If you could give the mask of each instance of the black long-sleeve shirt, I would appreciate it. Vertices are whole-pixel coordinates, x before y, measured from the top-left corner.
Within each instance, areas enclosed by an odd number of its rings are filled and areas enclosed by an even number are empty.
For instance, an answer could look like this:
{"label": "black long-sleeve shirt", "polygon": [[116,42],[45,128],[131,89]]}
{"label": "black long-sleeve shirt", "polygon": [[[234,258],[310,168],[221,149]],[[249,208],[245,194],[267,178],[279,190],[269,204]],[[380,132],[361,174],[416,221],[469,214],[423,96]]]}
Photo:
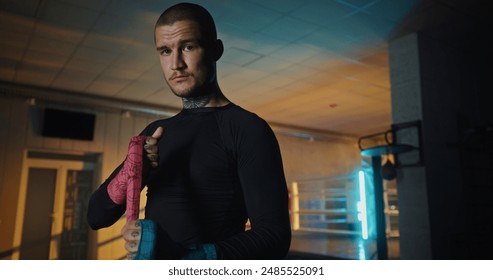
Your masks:
{"label": "black long-sleeve shirt", "polygon": [[[144,129],[141,135],[152,135],[159,125],[164,128],[164,134],[158,142],[159,165],[151,170],[145,179],[148,187],[145,217],[156,222],[158,226],[157,257],[162,258],[174,258],[180,256],[178,252],[169,252],[177,248],[191,244],[212,243],[216,248],[218,259],[283,259],[290,248],[291,232],[289,218],[287,189],[279,146],[274,134],[265,120],[231,103],[223,107],[208,107],[192,109],[184,109],[174,117],[153,122]],[[121,164],[91,197],[88,213],[88,221],[93,230],[110,226],[122,216],[125,210],[123,206],[116,205],[110,199],[107,193],[107,186],[120,169]],[[252,229],[245,232],[245,223],[249,217]]]}

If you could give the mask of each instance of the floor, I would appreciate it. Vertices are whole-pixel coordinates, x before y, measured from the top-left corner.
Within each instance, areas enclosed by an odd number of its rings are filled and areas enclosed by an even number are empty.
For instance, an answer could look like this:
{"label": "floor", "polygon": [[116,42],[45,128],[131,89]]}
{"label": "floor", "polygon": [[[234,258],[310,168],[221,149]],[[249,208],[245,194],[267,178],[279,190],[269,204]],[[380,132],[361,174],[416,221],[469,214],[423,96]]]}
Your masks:
{"label": "floor", "polygon": [[[376,240],[364,240],[360,237],[336,235],[332,235],[321,233],[299,232],[294,232],[291,244],[290,253],[287,259],[339,259],[360,260],[377,259]],[[398,238],[392,238],[387,241],[388,251],[388,259],[399,259],[399,242]]]}

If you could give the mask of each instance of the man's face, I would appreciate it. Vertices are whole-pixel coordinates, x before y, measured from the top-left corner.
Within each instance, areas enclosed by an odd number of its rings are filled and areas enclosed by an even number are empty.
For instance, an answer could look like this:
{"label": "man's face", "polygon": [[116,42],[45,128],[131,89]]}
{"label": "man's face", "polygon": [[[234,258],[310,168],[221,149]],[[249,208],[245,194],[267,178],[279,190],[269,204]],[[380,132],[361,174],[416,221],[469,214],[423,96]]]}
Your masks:
{"label": "man's face", "polygon": [[156,47],[159,54],[161,66],[165,79],[171,90],[179,97],[191,97],[204,94],[201,90],[212,82],[213,77],[214,62],[207,56],[204,48],[199,26],[196,22],[188,20],[177,21],[171,25],[165,25],[156,27],[155,33],[156,39]]}

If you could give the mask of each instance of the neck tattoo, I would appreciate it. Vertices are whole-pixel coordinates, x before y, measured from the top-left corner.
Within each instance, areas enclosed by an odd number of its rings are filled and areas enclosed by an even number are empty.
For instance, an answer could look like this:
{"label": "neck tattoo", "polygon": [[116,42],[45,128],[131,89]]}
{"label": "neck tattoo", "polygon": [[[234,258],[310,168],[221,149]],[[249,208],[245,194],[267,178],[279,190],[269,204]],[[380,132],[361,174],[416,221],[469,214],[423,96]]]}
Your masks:
{"label": "neck tattoo", "polygon": [[211,99],[212,96],[210,95],[201,95],[203,96],[199,96],[187,98],[182,98],[183,104],[183,108],[186,109],[190,109],[204,107],[208,104]]}

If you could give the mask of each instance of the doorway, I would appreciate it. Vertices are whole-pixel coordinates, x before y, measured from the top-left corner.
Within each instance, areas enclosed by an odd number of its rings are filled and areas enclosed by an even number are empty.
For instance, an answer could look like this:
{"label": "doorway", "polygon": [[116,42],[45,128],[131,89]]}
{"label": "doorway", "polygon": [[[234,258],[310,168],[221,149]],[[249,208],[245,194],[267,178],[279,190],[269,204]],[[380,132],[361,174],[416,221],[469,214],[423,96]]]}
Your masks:
{"label": "doorway", "polygon": [[29,151],[27,155],[23,169],[17,214],[15,237],[15,252],[12,259],[44,260],[51,259],[92,259],[92,238],[86,219],[88,201],[97,179],[96,167],[98,162],[98,155],[68,155]]}

